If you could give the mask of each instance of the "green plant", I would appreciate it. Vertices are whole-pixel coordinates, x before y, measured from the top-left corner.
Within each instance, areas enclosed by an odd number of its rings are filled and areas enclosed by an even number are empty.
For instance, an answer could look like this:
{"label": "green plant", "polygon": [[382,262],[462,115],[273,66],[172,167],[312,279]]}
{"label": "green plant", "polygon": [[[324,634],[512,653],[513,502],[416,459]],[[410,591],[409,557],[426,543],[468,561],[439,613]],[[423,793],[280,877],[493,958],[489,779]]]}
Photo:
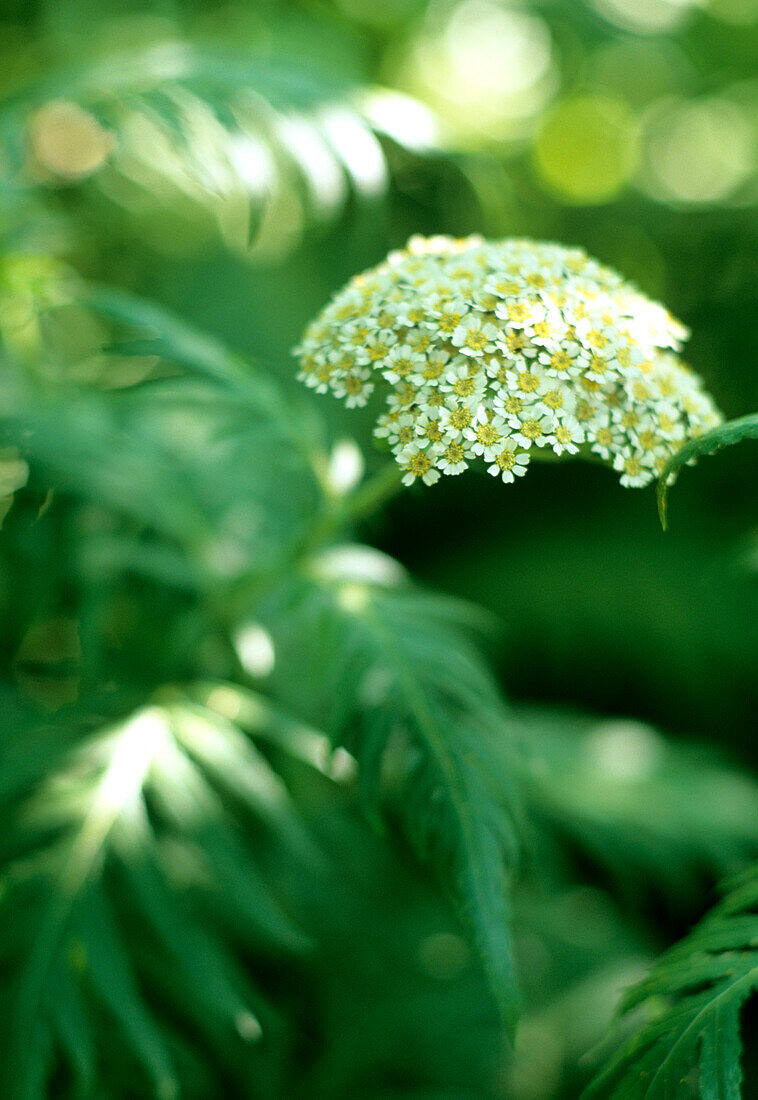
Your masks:
{"label": "green plant", "polygon": [[[487,496],[490,478],[453,478],[458,463],[434,450],[436,488],[401,485],[415,473],[406,440],[389,440],[405,471],[374,448],[366,382],[399,390],[406,345],[378,379],[364,363],[331,363],[341,296],[304,338],[304,380],[337,391],[353,368],[360,392],[349,413],[299,387],[289,347],[334,287],[381,256],[417,222],[456,225],[459,200],[481,220],[507,221],[485,196],[501,189],[493,158],[453,155],[429,138],[415,144],[387,125],[375,72],[356,44],[358,22],[293,3],[222,32],[187,14],[170,25],[105,18],[75,44],[37,23],[19,32],[25,80],[9,68],[0,137],[0,633],[0,1092],[11,1100],[159,1097],[507,1097],[535,1100],[579,1095],[737,1100],[741,1083],[739,1014],[754,989],[758,791],[736,739],[721,752],[704,720],[691,744],[659,732],[651,706],[637,719],[597,717],[601,704],[559,708],[546,680],[536,702],[511,701],[499,681],[514,653],[541,675],[537,598],[510,606],[496,593],[519,593],[518,545],[546,605],[568,609],[567,668],[588,624],[564,600],[569,588],[600,610],[629,654],[644,652],[670,697],[677,668],[669,641],[615,622],[610,599],[628,587],[629,564],[571,579],[566,547],[578,530],[582,553],[630,539],[618,492],[589,536],[578,499],[602,497],[604,482],[572,482],[574,463],[534,470],[527,492]],[[606,408],[654,416],[669,440],[636,451],[620,430],[610,449],[572,422],[539,451],[616,462],[631,483],[661,474],[660,500],[683,462],[755,433],[755,417],[719,424],[711,400],[671,354],[682,330],[603,266],[591,271],[627,296],[624,325],[639,306],[660,322],[657,366],[688,389],[674,411],[632,389],[634,364],[612,365]],[[483,590],[487,610],[436,589],[418,557],[422,532]],[[498,248],[447,238],[416,244],[428,272],[467,249],[500,263]],[[451,280],[514,336],[493,291],[445,270]],[[655,956],[700,917],[715,882],[739,873],[721,904],[655,963]],[[494,570],[451,552],[471,532],[485,544],[492,527]],[[716,583],[707,615],[732,644],[740,590],[720,618]],[[707,558],[682,544],[683,607]],[[669,586],[659,532],[644,564],[652,585]],[[488,377],[502,405],[513,385],[504,348]],[[600,366],[581,362],[566,387],[596,391]],[[509,474],[469,424],[468,451]],[[681,609],[670,626],[685,648],[697,633]],[[715,646],[704,650],[707,670],[729,663]],[[393,304],[419,307],[401,280]],[[557,217],[537,235],[570,237]],[[475,423],[513,433],[499,413]],[[596,1053],[624,988],[619,1021]],[[502,659],[503,623],[516,642]],[[184,308],[176,308],[175,288],[187,279]],[[419,371],[435,358],[410,349]],[[250,264],[266,263],[252,293]],[[590,264],[578,250],[549,253]],[[592,675],[603,686],[602,651]]]}

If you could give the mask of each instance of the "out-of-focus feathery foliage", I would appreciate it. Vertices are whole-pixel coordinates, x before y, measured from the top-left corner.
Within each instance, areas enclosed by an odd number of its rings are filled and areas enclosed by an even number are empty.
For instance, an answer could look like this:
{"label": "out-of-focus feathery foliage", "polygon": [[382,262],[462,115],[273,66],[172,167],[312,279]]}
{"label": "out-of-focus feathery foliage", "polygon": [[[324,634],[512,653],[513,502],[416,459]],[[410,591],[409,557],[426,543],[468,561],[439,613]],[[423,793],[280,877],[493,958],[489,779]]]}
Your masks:
{"label": "out-of-focus feathery foliage", "polygon": [[[301,953],[308,941],[287,916],[258,869],[249,841],[255,824],[273,831],[280,843],[311,859],[313,845],[299,823],[280,780],[253,746],[233,727],[211,713],[177,701],[145,707],[116,725],[86,736],[59,769],[42,781],[4,842],[3,953],[6,966],[18,975],[7,1059],[9,1096],[30,1097],[46,1094],[52,1068],[67,1065],[75,1091],[86,1094],[97,1087],[101,1054],[94,1027],[100,1012],[110,1020],[118,1048],[128,1052],[140,1069],[141,1089],[161,1097],[178,1096],[182,1060],[213,1059],[240,1085],[256,1081],[257,1094],[266,1095],[274,1088],[269,1061],[255,1050],[264,1027],[270,1043],[277,1030],[276,1015],[241,962],[239,951],[253,947],[275,953]],[[198,1045],[191,1059],[187,1047],[190,1032]],[[235,797],[244,805],[244,813],[233,812]]]}
{"label": "out-of-focus feathery foliage", "polygon": [[[164,550],[181,551],[173,578],[178,584],[192,572],[195,585],[202,577],[265,570],[301,535],[310,514],[316,510],[320,489],[313,463],[317,460],[316,425],[290,407],[276,386],[214,340],[165,315],[159,308],[114,291],[98,290],[81,295],[79,303],[118,322],[129,335],[108,345],[122,356],[135,355],[161,365],[140,383],[106,395],[76,387],[65,391],[66,415],[60,418],[61,388],[35,385],[26,372],[9,373],[9,396],[6,402],[6,429],[9,435],[24,436],[26,451],[60,488],[84,494],[148,528],[161,539]],[[238,471],[235,480],[228,479],[229,468]],[[149,567],[149,552],[142,560]]]}
{"label": "out-of-focus feathery foliage", "polygon": [[677,906],[693,904],[705,878],[720,879],[750,860],[758,823],[754,781],[731,770],[706,746],[688,747],[673,745],[648,725],[628,720],[593,721],[575,715],[541,711],[525,713],[520,744],[521,784],[536,825],[535,844],[539,855],[540,843],[552,834],[559,837],[564,848],[596,864],[613,883],[616,891],[639,906],[653,893]]}
{"label": "out-of-focus feathery foliage", "polygon": [[0,140],[6,160],[5,189],[10,192],[87,182],[107,201],[107,216],[146,221],[165,244],[201,240],[213,226],[230,249],[248,256],[279,252],[298,243],[305,229],[337,219],[352,202],[374,207],[387,196],[390,170],[382,142],[381,111],[373,121],[371,98],[346,79],[308,68],[292,59],[234,53],[184,41],[164,41],[136,50],[89,55],[9,97],[0,109]]}

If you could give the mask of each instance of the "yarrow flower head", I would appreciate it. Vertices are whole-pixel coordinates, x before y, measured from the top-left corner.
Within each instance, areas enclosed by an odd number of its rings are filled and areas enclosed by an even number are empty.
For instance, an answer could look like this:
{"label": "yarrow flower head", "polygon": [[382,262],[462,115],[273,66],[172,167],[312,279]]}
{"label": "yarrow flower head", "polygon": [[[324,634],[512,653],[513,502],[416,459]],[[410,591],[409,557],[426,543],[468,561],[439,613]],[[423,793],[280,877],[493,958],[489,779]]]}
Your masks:
{"label": "yarrow flower head", "polygon": [[722,418],[698,376],[677,357],[688,331],[665,309],[579,249],[519,239],[490,242],[481,238],[413,237],[405,250],[392,252],[385,262],[353,279],[310,325],[297,352],[301,361],[300,379],[319,393],[331,392],[352,407],[365,405],[375,390],[386,398],[374,432],[388,443],[409,484],[418,478],[431,485],[443,474],[456,475],[476,461],[507,483],[526,473],[530,460],[543,454],[595,456],[617,471],[624,486],[644,486],[662,472],[669,458],[685,441],[715,426]]}

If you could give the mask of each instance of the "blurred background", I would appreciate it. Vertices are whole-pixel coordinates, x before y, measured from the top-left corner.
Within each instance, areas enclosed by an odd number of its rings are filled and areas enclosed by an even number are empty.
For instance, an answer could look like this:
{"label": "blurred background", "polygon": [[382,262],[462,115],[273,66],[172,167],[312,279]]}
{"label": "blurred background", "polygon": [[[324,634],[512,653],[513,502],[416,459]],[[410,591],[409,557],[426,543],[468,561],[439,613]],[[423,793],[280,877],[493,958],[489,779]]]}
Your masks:
{"label": "blurred background", "polygon": [[[580,245],[665,304],[693,330],[686,354],[728,418],[758,410],[758,0],[250,0],[246,3],[5,0],[0,11],[0,333],[5,353],[46,388],[63,382],[95,391],[129,390],[152,376],[159,348],[121,346],[101,317],[76,301],[81,283],[108,285],[154,302],[247,355],[296,402],[317,403],[327,450],[338,441],[355,440],[370,472],[383,461],[370,440],[372,413],[300,393],[291,352],[305,325],[352,274],[377,262],[415,232],[535,237]],[[758,705],[758,543],[755,444],[745,443],[684,472],[670,498],[670,531],[661,532],[653,491],[622,491],[608,471],[576,463],[536,466],[525,483],[506,488],[486,477],[446,478],[431,491],[407,492],[365,523],[362,535],[404,565],[421,584],[483,606],[494,617],[483,646],[515,710],[572,712],[567,722],[612,769],[646,768],[664,730],[669,751],[696,765],[706,742],[748,776],[758,765],[753,723]],[[712,852],[672,902],[630,875],[620,891],[576,853],[547,902],[536,886],[525,888],[523,954],[529,1012],[517,1058],[510,1056],[449,911],[405,857],[341,810],[313,812],[333,849],[345,829],[365,856],[335,879],[300,884],[324,950],[306,971],[266,962],[262,979],[300,1023],[278,1054],[282,1066],[254,1093],[248,1077],[205,1064],[188,1096],[498,1096],[524,1100],[575,1095],[587,1069],[579,1058],[600,1035],[619,982],[700,915],[729,859]],[[131,699],[194,671],[174,627],[191,602],[186,593],[143,580],[114,583],[102,556],[60,552],[66,542],[104,529],[96,508],[62,516],[44,472],[28,479],[23,456],[10,443],[0,454],[3,559],[0,568],[0,632],[9,708],[60,721],[109,680]],[[385,992],[389,972],[408,994],[407,967],[441,993],[420,989],[391,1020],[368,1021],[354,983]],[[143,1096],[125,1071],[95,1091],[76,1093],[62,1078],[49,1095]],[[727,813],[735,791],[718,783],[702,797],[715,817]],[[355,928],[369,919],[383,931],[362,954]],[[317,779],[306,802],[322,808],[334,797]],[[356,1023],[347,1047],[336,1040],[342,1012]],[[106,615],[105,653],[94,650],[92,634]],[[297,875],[283,867],[278,873],[292,893]],[[657,810],[653,791],[638,828]],[[355,1050],[374,1052],[357,1071]],[[203,447],[188,426],[187,448]],[[412,1021],[437,1019],[425,1033]]]}

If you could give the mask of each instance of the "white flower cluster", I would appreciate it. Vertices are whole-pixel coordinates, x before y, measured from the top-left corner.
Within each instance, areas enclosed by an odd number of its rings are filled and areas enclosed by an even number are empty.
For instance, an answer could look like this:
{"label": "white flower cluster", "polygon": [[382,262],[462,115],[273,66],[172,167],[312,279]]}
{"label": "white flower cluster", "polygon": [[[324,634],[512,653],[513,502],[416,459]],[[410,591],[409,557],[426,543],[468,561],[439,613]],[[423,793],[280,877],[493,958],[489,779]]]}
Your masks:
{"label": "white flower cluster", "polygon": [[300,379],[320,393],[331,392],[352,407],[364,405],[378,383],[386,397],[386,408],[378,418],[375,434],[388,442],[409,483],[418,478],[431,485],[443,474],[458,474],[480,455],[490,473],[508,483],[526,472],[530,459],[542,453],[595,455],[620,472],[622,485],[643,486],[657,476],[683,441],[716,425],[722,418],[698,377],[675,356],[688,332],[660,305],[649,300],[612,270],[589,258],[582,250],[515,238],[492,243],[481,238],[413,237],[405,250],[391,253],[386,262],[352,279],[308,328],[298,352],[302,365]]}

